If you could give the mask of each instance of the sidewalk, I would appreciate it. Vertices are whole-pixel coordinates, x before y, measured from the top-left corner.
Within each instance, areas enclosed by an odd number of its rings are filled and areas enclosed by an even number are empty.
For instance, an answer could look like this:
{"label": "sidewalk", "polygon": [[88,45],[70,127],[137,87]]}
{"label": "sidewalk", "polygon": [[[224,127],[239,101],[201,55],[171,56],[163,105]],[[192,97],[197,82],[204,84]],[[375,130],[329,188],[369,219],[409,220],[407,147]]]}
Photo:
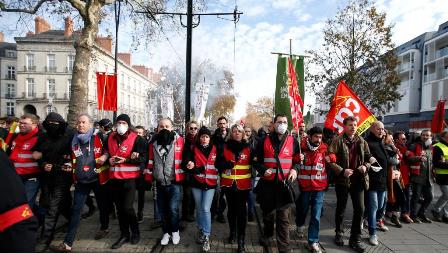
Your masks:
{"label": "sidewalk", "polygon": [[[98,212],[88,219],[82,220],[72,252],[87,252],[91,253],[102,252],[142,252],[195,253],[200,252],[200,247],[195,242],[197,231],[195,222],[183,222],[183,230],[181,230],[181,241],[179,245],[169,245],[161,248],[158,242],[162,233],[160,228],[150,230],[150,225],[153,213],[152,198],[151,192],[147,192],[144,214],[144,221],[140,224],[141,240],[139,244],[135,245],[125,244],[121,249],[113,250],[109,248],[120,235],[117,220],[111,220],[111,231],[107,237],[98,241],[92,239],[99,226]],[[403,224],[403,228],[396,228],[387,223],[390,231],[386,232],[378,232],[380,244],[372,248],[367,242],[368,234],[367,228],[363,230],[363,237],[365,245],[369,247],[366,252],[448,252],[448,224],[434,222],[430,224]],[[323,215],[321,221],[321,229],[320,238],[322,247],[328,252],[353,252],[348,245],[348,240],[352,214],[351,201],[348,202],[345,218],[346,219],[345,246],[340,248],[333,243],[334,233],[334,212],[336,205],[336,199],[334,188],[330,188],[325,197]],[[212,225],[211,252],[221,253],[236,252],[236,244],[230,245],[225,242],[228,235],[228,226],[214,221]],[[265,251],[261,245],[256,222],[250,222],[247,227],[246,240],[246,253],[261,253]],[[291,244],[294,253],[309,252],[305,247],[306,243],[306,238],[299,240],[292,225],[291,238]],[[56,234],[55,243],[59,243],[66,233],[60,232]],[[434,202],[441,195],[436,185]],[[271,242],[270,252],[276,253],[275,242]]]}

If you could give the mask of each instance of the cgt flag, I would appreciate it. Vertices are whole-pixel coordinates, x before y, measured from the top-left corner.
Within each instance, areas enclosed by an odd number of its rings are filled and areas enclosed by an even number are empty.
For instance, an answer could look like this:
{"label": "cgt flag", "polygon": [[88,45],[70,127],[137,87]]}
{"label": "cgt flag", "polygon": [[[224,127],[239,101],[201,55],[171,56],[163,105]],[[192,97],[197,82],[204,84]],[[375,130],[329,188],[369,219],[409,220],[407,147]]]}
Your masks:
{"label": "cgt flag", "polygon": [[431,131],[433,133],[440,133],[443,131],[445,123],[445,104],[446,100],[439,100],[437,106],[432,120]]}
{"label": "cgt flag", "polygon": [[296,75],[293,64],[291,58],[289,58],[288,61],[288,90],[289,94],[290,106],[292,121],[294,129],[298,132],[299,128],[299,125],[303,122],[303,118],[302,109],[304,105],[301,97],[299,92],[297,80]]}
{"label": "cgt flag", "polygon": [[343,119],[349,116],[355,116],[358,120],[358,127],[357,134],[361,134],[369,128],[372,123],[376,121],[376,119],[374,116],[361,101],[357,96],[348,86],[342,79],[339,83],[331,105],[330,111],[328,112],[324,127],[338,132],[339,134],[343,132]]}
{"label": "cgt flag", "polygon": [[96,73],[97,79],[97,87],[98,109],[105,111],[105,110],[110,111],[117,111],[117,89],[116,74],[110,74],[98,72]]}

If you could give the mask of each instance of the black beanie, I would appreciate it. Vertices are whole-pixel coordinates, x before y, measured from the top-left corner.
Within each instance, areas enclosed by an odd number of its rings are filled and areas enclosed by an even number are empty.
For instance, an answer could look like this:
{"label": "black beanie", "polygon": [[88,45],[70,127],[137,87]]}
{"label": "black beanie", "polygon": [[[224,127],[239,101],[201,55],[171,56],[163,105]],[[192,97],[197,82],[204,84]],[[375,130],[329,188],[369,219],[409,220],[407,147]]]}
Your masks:
{"label": "black beanie", "polygon": [[308,130],[308,134],[311,138],[314,134],[323,134],[323,130],[319,127],[315,126]]}
{"label": "black beanie", "polygon": [[212,136],[211,129],[210,131],[207,127],[203,126],[202,126],[199,131],[197,136],[198,136],[200,139],[201,135],[205,134],[209,136],[210,137]]}
{"label": "black beanie", "polygon": [[61,115],[55,112],[51,112],[46,116],[45,120],[46,122],[51,121],[59,122],[61,123],[65,123],[65,121]]}
{"label": "black beanie", "polygon": [[131,126],[130,117],[126,114],[123,114],[119,115],[116,119],[117,123],[119,121],[123,121],[127,122],[128,126]]}

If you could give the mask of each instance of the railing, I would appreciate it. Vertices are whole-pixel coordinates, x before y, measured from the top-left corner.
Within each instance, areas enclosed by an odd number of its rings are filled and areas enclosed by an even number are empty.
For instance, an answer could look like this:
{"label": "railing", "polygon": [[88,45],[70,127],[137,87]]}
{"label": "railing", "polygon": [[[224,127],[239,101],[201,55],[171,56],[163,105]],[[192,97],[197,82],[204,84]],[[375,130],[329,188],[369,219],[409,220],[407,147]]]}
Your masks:
{"label": "railing", "polygon": [[17,96],[15,94],[11,93],[6,93],[5,96],[6,99],[13,99]]}
{"label": "railing", "polygon": [[24,66],[24,71],[35,72],[36,70],[36,66]]}
{"label": "railing", "polygon": [[424,82],[429,82],[435,80],[436,80],[436,74],[434,73],[430,73],[432,74],[428,74],[424,76]]}
{"label": "railing", "polygon": [[5,80],[16,80],[16,75],[6,74],[5,75]]}
{"label": "railing", "polygon": [[73,67],[65,67],[65,72],[68,73],[73,71]]}
{"label": "railing", "polygon": [[22,98],[36,98],[36,93],[24,92],[22,94]]}
{"label": "railing", "polygon": [[446,48],[443,48],[439,50],[436,51],[436,58],[438,58],[442,57],[446,55],[448,55],[448,47],[444,47]]}
{"label": "railing", "polygon": [[50,66],[52,67],[46,66],[45,68],[45,72],[56,72],[57,69],[56,66]]}
{"label": "railing", "polygon": [[400,72],[404,71],[409,70],[410,66],[410,63],[404,63],[400,65]]}

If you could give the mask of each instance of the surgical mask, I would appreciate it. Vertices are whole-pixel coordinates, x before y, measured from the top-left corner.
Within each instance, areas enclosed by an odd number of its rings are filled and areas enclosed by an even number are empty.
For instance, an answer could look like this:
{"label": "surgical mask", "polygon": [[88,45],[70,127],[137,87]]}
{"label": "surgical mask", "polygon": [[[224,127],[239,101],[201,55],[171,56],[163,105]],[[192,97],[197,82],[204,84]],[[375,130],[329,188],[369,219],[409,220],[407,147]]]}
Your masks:
{"label": "surgical mask", "polygon": [[426,140],[424,144],[426,145],[424,146],[430,146],[432,143],[432,139],[427,139],[429,140]]}
{"label": "surgical mask", "polygon": [[118,124],[117,129],[117,133],[120,135],[122,135],[126,133],[128,129],[128,126],[123,124]]}
{"label": "surgical mask", "polygon": [[287,131],[288,125],[283,123],[279,124],[276,127],[276,129],[277,133],[282,134],[283,134]]}

